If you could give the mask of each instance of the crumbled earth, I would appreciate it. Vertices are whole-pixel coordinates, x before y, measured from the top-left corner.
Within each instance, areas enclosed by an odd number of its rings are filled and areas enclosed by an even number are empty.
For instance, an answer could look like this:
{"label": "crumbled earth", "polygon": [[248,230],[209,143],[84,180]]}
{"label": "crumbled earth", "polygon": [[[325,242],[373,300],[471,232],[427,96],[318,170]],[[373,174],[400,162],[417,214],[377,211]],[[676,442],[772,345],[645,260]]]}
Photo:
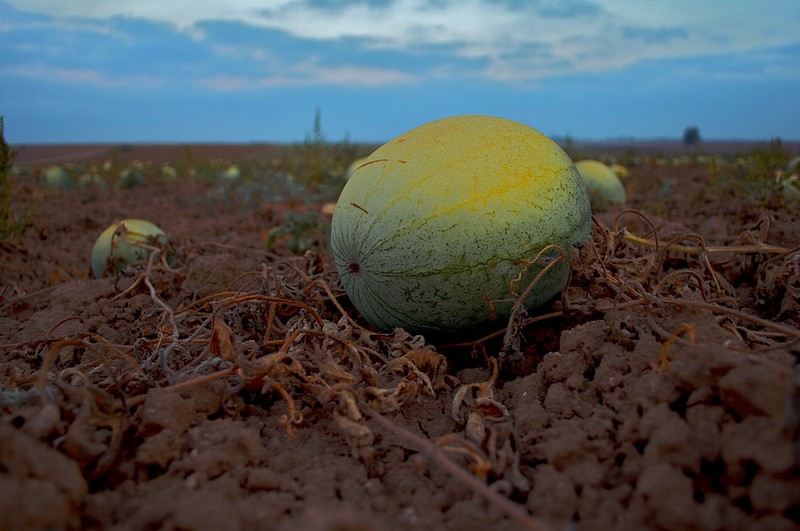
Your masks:
{"label": "crumbled earth", "polygon": [[[325,245],[322,205],[309,193],[247,200],[216,184],[184,175],[169,183],[151,179],[133,188],[50,190],[25,177],[17,184],[15,209],[31,212],[31,224],[0,245],[0,529],[521,529],[797,529],[800,522],[800,217],[779,193],[721,183],[717,168],[706,162],[671,164],[643,155],[630,164],[627,209],[596,214],[591,247],[583,251],[561,298],[490,338],[465,337],[438,344],[402,332],[377,334],[348,303]],[[102,280],[90,275],[89,253],[101,229],[120,218],[145,218],[169,233],[171,267],[156,259]],[[297,211],[323,224],[287,225]],[[293,231],[308,236],[299,250]]]}

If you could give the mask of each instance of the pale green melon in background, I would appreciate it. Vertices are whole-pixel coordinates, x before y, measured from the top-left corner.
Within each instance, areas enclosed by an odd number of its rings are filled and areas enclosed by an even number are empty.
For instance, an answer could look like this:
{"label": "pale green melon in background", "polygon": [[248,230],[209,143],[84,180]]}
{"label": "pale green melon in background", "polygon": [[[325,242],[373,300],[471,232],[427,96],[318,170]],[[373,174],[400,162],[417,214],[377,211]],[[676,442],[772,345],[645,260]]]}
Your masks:
{"label": "pale green melon in background", "polygon": [[221,180],[227,182],[231,182],[238,181],[241,177],[241,171],[239,167],[234,164],[230,164],[220,175]]}
{"label": "pale green melon in background", "polygon": [[614,164],[610,166],[610,167],[621,181],[626,180],[629,176],[629,170],[624,166],[620,164]]}
{"label": "pale green melon in background", "polygon": [[678,167],[687,166],[693,164],[693,159],[687,155],[683,155],[681,156],[672,158],[671,162],[673,166]]}
{"label": "pale green melon in background", "polygon": [[116,186],[121,189],[126,189],[144,185],[144,164],[140,161],[136,160],[129,167],[125,168],[120,172],[119,179]]}
{"label": "pale green melon in background", "polygon": [[168,182],[176,180],[178,176],[178,172],[171,164],[166,163],[161,166],[161,177],[162,181],[166,181]]}
{"label": "pale green melon in background", "polygon": [[97,278],[114,275],[131,265],[145,263],[149,258],[150,250],[136,244],[140,243],[163,248],[168,244],[167,236],[161,228],[149,221],[138,219],[126,219],[115,223],[105,229],[96,240],[91,251],[91,265],[93,274]]}
{"label": "pale green melon in background", "polygon": [[593,211],[597,213],[604,212],[615,206],[623,205],[626,200],[625,191],[621,182],[616,173],[608,166],[601,162],[594,160],[581,160],[575,164],[585,184]]}
{"label": "pale green melon in background", "polygon": [[[591,210],[585,188],[573,163],[556,143],[532,128],[516,122],[488,116],[458,116],[430,122],[392,140],[375,151],[355,171],[340,194],[332,222],[331,244],[340,278],[353,304],[370,323],[387,332],[399,326],[413,333],[443,334],[478,329],[496,319],[496,326],[506,324],[514,302],[544,265],[520,262],[533,259],[543,247],[555,243],[568,252],[589,238]],[[560,262],[541,279],[524,304],[531,309],[555,296],[564,287],[570,266]],[[546,252],[546,261],[558,255],[557,250]]]}
{"label": "pale green melon in background", "polygon": [[108,186],[105,180],[101,176],[96,173],[90,173],[92,172],[81,175],[79,178],[77,185],[81,188],[93,188],[106,189]]}
{"label": "pale green melon in background", "polygon": [[786,169],[786,174],[792,174],[797,172],[800,168],[800,156],[796,156],[790,160],[787,164]]}
{"label": "pale green melon in background", "polygon": [[800,204],[800,178],[797,173],[790,175],[782,175],[779,181],[779,187],[788,206],[795,208]]}
{"label": "pale green melon in background", "polygon": [[786,166],[786,171],[781,178],[781,189],[785,199],[790,207],[796,207],[800,202],[800,178],[797,173],[800,168],[800,156],[796,156],[789,161]]}
{"label": "pale green melon in background", "polygon": [[70,189],[73,185],[72,179],[68,172],[62,167],[57,165],[53,165],[44,170],[41,175],[41,182],[45,187],[53,189]]}
{"label": "pale green melon in background", "polygon": [[363,157],[355,160],[350,164],[346,170],[345,174],[345,178],[349,180],[354,172],[357,170],[360,165],[367,161],[367,157]]}

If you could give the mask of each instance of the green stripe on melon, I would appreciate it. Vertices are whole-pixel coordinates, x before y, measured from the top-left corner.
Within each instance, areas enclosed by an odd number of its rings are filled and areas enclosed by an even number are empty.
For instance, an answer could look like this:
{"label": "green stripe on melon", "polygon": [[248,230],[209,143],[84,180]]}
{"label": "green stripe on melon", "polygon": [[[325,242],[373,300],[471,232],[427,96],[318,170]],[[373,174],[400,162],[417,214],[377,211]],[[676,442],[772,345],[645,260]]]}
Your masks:
{"label": "green stripe on melon", "polygon": [[[584,185],[572,161],[553,141],[532,128],[516,122],[488,116],[458,116],[427,123],[381,146],[360,165],[341,192],[332,223],[331,245],[343,285],[356,308],[371,324],[385,331],[400,327],[414,333],[448,333],[484,327],[493,317],[507,321],[516,293],[511,291],[514,284],[521,293],[543,265],[525,265],[544,247],[553,243],[569,251],[589,238],[591,211]],[[558,293],[565,285],[569,266],[563,262],[544,276],[525,303],[529,309],[540,305]],[[528,267],[519,283],[512,282]]]}

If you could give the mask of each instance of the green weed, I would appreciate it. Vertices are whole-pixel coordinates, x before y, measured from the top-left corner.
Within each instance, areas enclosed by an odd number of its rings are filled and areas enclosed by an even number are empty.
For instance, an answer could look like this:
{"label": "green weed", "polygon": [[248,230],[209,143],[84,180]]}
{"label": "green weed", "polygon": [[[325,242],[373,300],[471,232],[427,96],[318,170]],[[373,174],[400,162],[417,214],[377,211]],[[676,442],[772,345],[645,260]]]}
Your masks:
{"label": "green weed", "polygon": [[12,207],[12,197],[13,177],[12,175],[13,163],[16,153],[12,151],[5,138],[4,133],[3,117],[0,115],[0,241],[4,241],[12,235],[22,230],[30,221],[30,217],[27,212],[17,215]]}
{"label": "green weed", "polygon": [[708,190],[712,196],[731,195],[755,205],[764,206],[779,197],[781,193],[781,169],[789,158],[780,139],[773,139],[770,143],[753,149],[747,153],[736,157],[728,158],[716,156],[711,157],[708,164],[709,172]]}
{"label": "green weed", "polygon": [[271,250],[278,241],[285,241],[290,251],[295,254],[301,254],[310,249],[316,247],[325,251],[327,247],[327,242],[329,238],[330,224],[319,212],[302,212],[288,211],[282,223],[268,231],[267,248]]}
{"label": "green weed", "polygon": [[321,109],[317,108],[315,114],[313,128],[310,134],[306,134],[305,142],[300,146],[296,157],[291,161],[286,170],[295,175],[302,183],[310,185],[318,185],[342,176],[350,163],[358,156],[356,148],[347,136],[341,141],[332,143],[327,140],[322,125]]}

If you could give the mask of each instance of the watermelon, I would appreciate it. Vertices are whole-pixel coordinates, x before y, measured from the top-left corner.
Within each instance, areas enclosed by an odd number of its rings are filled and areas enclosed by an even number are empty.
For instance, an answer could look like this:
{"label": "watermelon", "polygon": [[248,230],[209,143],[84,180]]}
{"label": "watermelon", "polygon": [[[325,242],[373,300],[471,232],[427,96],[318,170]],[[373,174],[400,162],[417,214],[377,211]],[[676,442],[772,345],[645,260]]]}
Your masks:
{"label": "watermelon", "polygon": [[167,236],[161,228],[149,221],[138,219],[125,219],[109,226],[99,235],[94,244],[91,253],[91,266],[93,274],[97,279],[115,274],[127,268],[128,266],[147,262],[151,251],[137,244],[144,244],[163,248],[168,245]]}
{"label": "watermelon", "polygon": [[53,165],[44,170],[41,176],[41,182],[46,188],[67,190],[73,187],[72,179],[68,172],[62,167],[57,165]]}
{"label": "watermelon", "polygon": [[[561,253],[556,249],[548,250],[541,261],[532,263],[538,252],[553,243],[568,253],[588,240],[591,220],[590,204],[579,173],[566,153],[545,135],[521,123],[491,116],[465,115],[433,121],[397,137],[376,150],[353,172],[338,200],[331,226],[331,246],[343,286],[356,309],[379,330],[389,331],[399,327],[413,333],[449,335],[507,321],[514,302],[541,269]],[[570,265],[565,261],[555,265],[537,284],[523,304],[530,308],[538,307],[556,295],[565,285]]]}
{"label": "watermelon", "polygon": [[576,166],[584,181],[593,211],[599,213],[604,212],[615,206],[623,205],[626,200],[625,190],[617,174],[612,168],[601,162],[594,160],[582,160],[577,162]]}

